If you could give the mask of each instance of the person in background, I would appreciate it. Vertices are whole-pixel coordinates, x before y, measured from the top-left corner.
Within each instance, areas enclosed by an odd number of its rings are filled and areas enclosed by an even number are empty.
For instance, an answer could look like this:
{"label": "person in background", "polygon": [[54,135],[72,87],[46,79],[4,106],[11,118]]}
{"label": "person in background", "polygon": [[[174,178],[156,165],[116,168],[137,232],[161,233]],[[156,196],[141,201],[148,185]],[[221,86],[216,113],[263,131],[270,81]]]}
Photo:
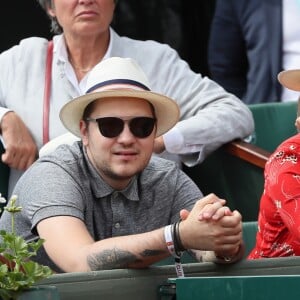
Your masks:
{"label": "person in background", "polygon": [[300,27],[299,21],[300,11],[300,2],[296,0],[231,0],[227,1],[217,0],[215,11],[210,30],[210,35],[208,49],[208,61],[211,77],[228,91],[234,94],[248,104],[267,102],[294,101],[298,99],[299,93],[282,87],[277,80],[277,75],[280,71],[297,68],[300,64],[300,39],[299,35]]}
{"label": "person in background", "polygon": [[[135,61],[129,58],[111,57],[101,62],[93,68],[87,79],[87,93],[65,104],[61,109],[60,118],[67,130],[81,139],[72,145],[62,145],[50,154],[42,157],[27,170],[17,183],[14,192],[22,209],[15,219],[16,233],[23,236],[27,241],[41,238],[45,240],[44,249],[38,253],[37,261],[50,267],[57,272],[83,272],[93,270],[121,268],[143,268],[171,255],[179,260],[183,251],[188,250],[200,261],[211,261],[219,263],[232,263],[242,258],[244,252],[241,216],[238,211],[232,211],[224,205],[225,201],[212,194],[202,199],[202,194],[196,185],[178,166],[175,162],[152,156],[155,140],[173,127],[179,119],[179,107],[171,98],[152,91],[146,75]],[[0,229],[10,230],[11,224],[10,213],[5,211],[0,219]]]}
{"label": "person in background", "polygon": [[154,152],[189,166],[201,163],[207,155],[223,144],[234,139],[247,137],[253,130],[254,125],[250,110],[237,98],[208,78],[193,72],[185,61],[178,56],[177,52],[168,46],[152,41],[140,41],[120,36],[110,27],[116,3],[112,0],[38,0],[40,4],[51,19],[52,29],[56,34],[53,38],[53,51],[47,39],[35,37],[24,39],[19,44],[4,52],[0,56],[0,130],[6,150],[1,160],[11,168],[9,194],[20,176],[36,159],[38,151],[44,143],[67,132],[58,117],[61,107],[72,99],[86,92],[86,76],[97,63],[111,56],[130,57],[136,60],[141,66],[149,79],[153,91],[162,93],[176,100],[181,110],[180,121],[170,131],[155,139]]}
{"label": "person in background", "polygon": [[[265,180],[264,187],[264,191],[260,201],[260,206],[258,220],[258,230],[256,238],[256,245],[250,253],[248,258],[253,259],[271,257],[300,256],[300,237],[299,233],[300,223],[300,145],[300,135],[299,133],[281,143],[266,163],[264,174]],[[300,91],[300,69],[280,72],[278,78],[281,84],[287,88],[296,91]]]}
{"label": "person in background", "polygon": [[119,35],[124,35],[135,39],[144,40],[153,40],[170,45],[189,65],[193,71],[208,76],[207,50],[207,46],[209,35],[209,30],[214,11],[215,4],[215,0],[191,0],[187,1],[179,0],[149,0],[145,1],[135,0],[124,0],[119,1],[114,13],[114,18],[111,26],[117,31]]}

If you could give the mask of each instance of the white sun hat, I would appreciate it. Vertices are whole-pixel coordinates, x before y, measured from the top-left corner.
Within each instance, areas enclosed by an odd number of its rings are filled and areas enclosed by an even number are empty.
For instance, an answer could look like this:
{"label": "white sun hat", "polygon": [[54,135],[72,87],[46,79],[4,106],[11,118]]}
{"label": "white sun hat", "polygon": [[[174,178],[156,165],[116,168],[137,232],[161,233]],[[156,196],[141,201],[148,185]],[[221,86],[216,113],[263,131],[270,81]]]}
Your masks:
{"label": "white sun hat", "polygon": [[157,129],[156,136],[162,135],[174,126],[178,121],[180,112],[177,103],[172,99],[161,94],[150,91],[150,87],[146,75],[139,66],[133,59],[129,58],[112,57],[102,61],[93,68],[89,74],[87,80],[87,91],[85,95],[75,98],[63,106],[60,112],[60,118],[65,127],[76,136],[80,137],[79,123],[82,118],[85,109],[92,101],[99,100],[106,98],[123,98],[125,102],[127,97],[147,100],[152,104],[154,108],[157,121]]}
{"label": "white sun hat", "polygon": [[293,69],[289,70],[283,71],[278,74],[278,81],[285,87],[291,90],[298,91],[300,91],[300,69]]}

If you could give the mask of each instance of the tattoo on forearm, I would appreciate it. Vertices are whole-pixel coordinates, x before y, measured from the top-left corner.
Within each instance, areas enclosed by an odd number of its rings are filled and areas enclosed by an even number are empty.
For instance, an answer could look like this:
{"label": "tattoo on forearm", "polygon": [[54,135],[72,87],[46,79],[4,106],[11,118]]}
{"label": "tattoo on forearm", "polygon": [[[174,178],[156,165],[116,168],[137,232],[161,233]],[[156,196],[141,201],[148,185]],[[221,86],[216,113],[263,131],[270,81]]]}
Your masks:
{"label": "tattoo on forearm", "polygon": [[99,270],[108,269],[125,268],[127,267],[129,263],[137,262],[138,258],[130,252],[115,248],[110,250],[105,250],[100,253],[93,255],[91,255],[87,258],[88,264],[92,271]]}
{"label": "tattoo on forearm", "polygon": [[[116,248],[109,250],[105,250],[100,253],[88,256],[87,261],[89,266],[92,271],[101,270],[105,270],[121,268],[128,268],[129,265],[132,264],[141,262],[141,260],[135,255],[128,251],[126,251]],[[142,257],[151,257],[159,255],[165,252],[158,250],[152,250],[146,249],[139,255]]]}

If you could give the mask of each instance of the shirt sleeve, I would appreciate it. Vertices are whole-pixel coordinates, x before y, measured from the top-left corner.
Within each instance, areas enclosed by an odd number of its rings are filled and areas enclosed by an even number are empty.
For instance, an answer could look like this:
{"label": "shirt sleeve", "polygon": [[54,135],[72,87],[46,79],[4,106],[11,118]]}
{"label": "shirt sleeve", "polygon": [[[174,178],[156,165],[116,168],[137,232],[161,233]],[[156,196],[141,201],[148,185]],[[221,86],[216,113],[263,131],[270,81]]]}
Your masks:
{"label": "shirt sleeve", "polygon": [[300,162],[296,157],[298,156],[289,155],[284,158],[281,165],[276,164],[277,170],[271,169],[269,171],[269,176],[272,176],[268,180],[269,185],[266,185],[267,191],[271,197],[274,205],[276,206],[276,209],[279,213],[282,220],[289,231],[294,237],[294,239],[300,241],[300,171]]}
{"label": "shirt sleeve", "polygon": [[181,132],[175,127],[170,130],[163,136],[164,142],[166,149],[169,153],[179,154],[183,154],[197,152],[201,152],[203,145],[201,144],[190,144],[188,145],[184,143],[184,138]]}
{"label": "shirt sleeve", "polygon": [[[240,138],[242,139],[250,135],[254,129],[254,123],[251,111],[242,101],[232,94],[228,93],[225,89],[207,77],[203,77],[190,69],[186,62],[181,59],[175,51],[167,47],[164,47],[164,52],[161,51],[161,57],[159,67],[156,65],[152,66],[152,72],[156,72],[155,74],[150,73],[149,78],[164,78],[164,80],[157,80],[152,83],[153,90],[164,94],[170,97],[176,101],[180,108],[180,120],[164,137],[167,150],[180,155],[181,161],[188,166],[192,166],[200,163],[211,153],[225,143]],[[162,65],[161,61],[165,61]]]}
{"label": "shirt sleeve", "polygon": [[78,183],[71,174],[67,172],[64,168],[55,163],[49,162],[50,163],[44,162],[40,163],[38,162],[21,177],[16,186],[14,192],[18,197],[22,207],[32,225],[32,230],[34,231],[37,224],[44,219],[57,216],[72,216],[84,220],[84,213],[85,207],[83,199],[84,199],[84,195]]}

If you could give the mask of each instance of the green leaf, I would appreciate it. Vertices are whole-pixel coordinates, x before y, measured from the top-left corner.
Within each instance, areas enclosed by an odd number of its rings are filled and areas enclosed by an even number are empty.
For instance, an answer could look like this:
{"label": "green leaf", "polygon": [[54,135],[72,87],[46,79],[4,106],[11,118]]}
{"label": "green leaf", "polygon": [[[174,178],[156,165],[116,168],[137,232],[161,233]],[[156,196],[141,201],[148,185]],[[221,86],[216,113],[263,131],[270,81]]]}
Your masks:
{"label": "green leaf", "polygon": [[10,200],[9,205],[5,209],[12,214],[12,232],[8,232],[4,230],[0,230],[0,235],[2,239],[0,243],[0,251],[1,255],[0,260],[0,296],[4,299],[14,299],[19,292],[30,287],[39,280],[49,277],[53,272],[49,267],[41,265],[31,260],[30,259],[36,256],[37,252],[43,244],[45,240],[41,239],[33,242],[26,242],[23,237],[16,235],[14,231],[14,214],[20,211],[21,207],[17,206],[16,203],[17,197],[13,196]]}

